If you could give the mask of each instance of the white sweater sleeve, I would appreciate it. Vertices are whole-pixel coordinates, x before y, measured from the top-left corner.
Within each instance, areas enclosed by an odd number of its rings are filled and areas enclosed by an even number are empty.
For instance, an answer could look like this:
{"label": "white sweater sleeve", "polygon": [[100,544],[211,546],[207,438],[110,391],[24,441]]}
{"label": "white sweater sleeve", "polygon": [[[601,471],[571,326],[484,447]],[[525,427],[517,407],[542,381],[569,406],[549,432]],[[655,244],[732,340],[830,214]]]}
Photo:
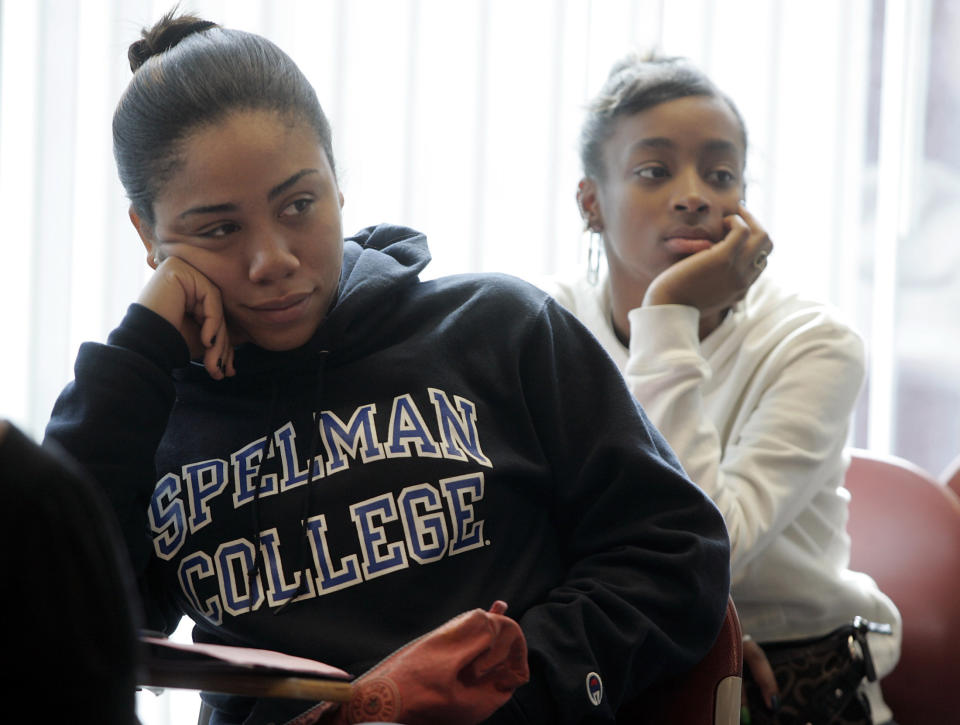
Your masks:
{"label": "white sweater sleeve", "polygon": [[[631,337],[628,361],[624,372],[630,388],[678,456],[690,477],[714,500],[726,520],[732,547],[731,563],[733,582],[739,581],[748,562],[783,531],[825,485],[841,485],[845,466],[844,451],[850,415],[864,375],[862,341],[851,331],[821,315],[812,315],[777,341],[746,339],[736,355],[750,364],[734,364],[733,372],[749,373],[749,379],[710,380],[714,372],[703,355],[698,335],[699,312],[693,307],[667,305],[636,309],[630,312]],[[720,431],[705,407],[703,393],[706,385],[731,386],[720,394],[725,429]]]}

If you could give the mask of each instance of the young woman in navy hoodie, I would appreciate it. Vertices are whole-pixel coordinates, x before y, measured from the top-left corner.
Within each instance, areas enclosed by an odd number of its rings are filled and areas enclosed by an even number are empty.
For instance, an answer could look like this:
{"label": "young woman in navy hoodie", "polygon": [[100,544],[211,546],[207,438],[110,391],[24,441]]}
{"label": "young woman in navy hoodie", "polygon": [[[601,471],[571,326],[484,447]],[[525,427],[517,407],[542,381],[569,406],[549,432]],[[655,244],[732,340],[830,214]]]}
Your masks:
{"label": "young woman in navy hoodie", "polygon": [[[287,55],[262,37],[171,13],[129,48],[133,77],[113,117],[115,155],[135,226],[154,274],[106,344],[83,344],[72,381],[58,400],[46,433],[84,463],[108,494],[125,534],[151,627],[171,632],[185,613],[199,641],[267,648],[325,661],[356,673],[462,612],[504,599],[527,641],[530,677],[488,721],[543,723],[612,722],[618,707],[657,680],[688,668],[708,651],[723,619],[728,595],[728,541],[722,518],[707,497],[689,481],[669,448],[632,399],[619,372],[585,328],[546,295],[511,277],[473,274],[422,282],[418,276],[430,259],[424,235],[409,229],[378,225],[345,240],[329,125],[311,86]],[[306,706],[204,694],[215,723],[267,722]]]}

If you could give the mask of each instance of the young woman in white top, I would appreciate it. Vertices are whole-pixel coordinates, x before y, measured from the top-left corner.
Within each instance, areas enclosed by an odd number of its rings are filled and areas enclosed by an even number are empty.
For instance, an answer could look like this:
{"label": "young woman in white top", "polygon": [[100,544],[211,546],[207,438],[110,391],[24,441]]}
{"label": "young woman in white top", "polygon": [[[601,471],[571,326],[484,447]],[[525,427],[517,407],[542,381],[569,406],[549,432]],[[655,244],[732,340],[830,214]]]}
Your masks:
{"label": "young woman in white top", "polygon": [[[865,374],[862,340],[823,305],[783,292],[763,272],[773,245],[760,223],[744,206],[745,125],[735,106],[705,75],[682,59],[630,57],[614,66],[603,89],[590,106],[580,135],[584,174],[576,194],[585,226],[604,251],[590,254],[594,269],[579,279],[559,283],[550,291],[591,329],[619,365],[634,395],[677,453],[688,474],[711,496],[725,517],[732,543],[732,591],[744,630],[756,642],[784,641],[824,634],[858,616],[892,625],[893,636],[867,635],[879,678],[892,670],[899,656],[900,620],[896,608],[868,576],[848,570],[850,541],[845,529],[850,494],[842,487],[848,459],[844,452],[850,416]],[[760,648],[748,642],[745,655],[747,678],[752,667],[770,708],[784,706]],[[890,722],[892,715],[882,698],[878,682],[864,684],[874,723]]]}

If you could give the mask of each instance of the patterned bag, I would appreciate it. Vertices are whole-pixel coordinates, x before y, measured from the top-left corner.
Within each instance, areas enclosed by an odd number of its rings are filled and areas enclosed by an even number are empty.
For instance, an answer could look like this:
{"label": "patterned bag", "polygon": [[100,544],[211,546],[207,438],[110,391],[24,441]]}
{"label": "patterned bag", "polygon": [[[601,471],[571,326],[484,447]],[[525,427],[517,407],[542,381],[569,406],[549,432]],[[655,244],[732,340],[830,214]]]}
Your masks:
{"label": "patterned bag", "polygon": [[856,616],[851,624],[844,625],[823,636],[782,642],[760,643],[775,674],[779,689],[780,707],[773,713],[765,704],[760,690],[750,675],[748,668],[744,668],[743,686],[747,697],[751,725],[867,725],[872,723],[869,703],[859,688],[863,680],[876,681],[876,674],[866,638],[867,631],[890,634],[890,626],[873,623]]}

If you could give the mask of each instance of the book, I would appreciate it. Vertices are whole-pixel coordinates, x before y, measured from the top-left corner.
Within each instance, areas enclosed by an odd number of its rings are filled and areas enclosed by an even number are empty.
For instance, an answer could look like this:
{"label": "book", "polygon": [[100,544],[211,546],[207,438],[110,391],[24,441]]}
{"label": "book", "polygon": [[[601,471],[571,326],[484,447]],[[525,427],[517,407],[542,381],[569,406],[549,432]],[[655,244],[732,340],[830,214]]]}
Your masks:
{"label": "book", "polygon": [[288,655],[275,651],[215,644],[174,642],[161,637],[143,635],[139,638],[143,648],[143,660],[138,684],[147,687],[192,689],[259,697],[289,698],[316,701],[324,701],[348,702],[352,695],[351,675],[333,666],[314,660]]}

